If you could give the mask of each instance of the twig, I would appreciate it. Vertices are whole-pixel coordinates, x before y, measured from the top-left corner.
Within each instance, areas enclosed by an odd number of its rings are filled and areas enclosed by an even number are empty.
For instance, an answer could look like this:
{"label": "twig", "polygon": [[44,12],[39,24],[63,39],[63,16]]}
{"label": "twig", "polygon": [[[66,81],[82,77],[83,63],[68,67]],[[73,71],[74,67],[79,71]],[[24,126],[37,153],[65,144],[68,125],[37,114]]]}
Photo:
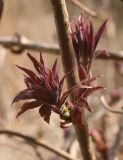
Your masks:
{"label": "twig", "polygon": [[21,36],[20,35],[18,40],[15,36],[13,37],[0,37],[0,45],[2,45],[7,48],[10,49],[18,48],[18,50],[22,51],[26,49],[36,50],[41,51],[53,53],[58,54],[59,52],[59,46],[57,45],[51,45],[47,43],[38,42],[30,40],[25,37]]}
{"label": "twig", "polygon": [[64,151],[53,146],[46,143],[47,142],[41,141],[39,142],[33,138],[29,136],[25,135],[22,134],[14,131],[6,130],[0,130],[0,134],[6,134],[6,135],[18,137],[23,139],[35,145],[40,147],[44,147],[44,148],[49,150],[62,157],[68,160],[78,160],[73,158],[69,155],[69,154]]}
{"label": "twig", "polygon": [[116,156],[120,146],[122,138],[123,130],[123,118],[122,116],[119,122],[119,129],[115,137],[116,137],[114,143],[111,148],[109,154],[109,160],[115,160]]}
{"label": "twig", "polygon": [[[26,50],[27,49],[35,50],[38,51],[42,51],[48,53],[46,52],[57,54],[61,53],[60,52],[59,45],[57,44],[50,44],[37,41],[30,40],[25,37],[21,36],[19,41],[14,37],[0,37],[0,45],[1,45],[7,48],[8,49],[12,49],[16,47],[17,48],[22,51]],[[119,52],[115,53],[113,52],[109,52],[110,56],[101,55],[96,58],[108,60],[123,60],[123,52]],[[16,50],[15,51],[16,53]]]}
{"label": "twig", "polygon": [[117,51],[119,52],[109,52],[109,56],[101,55],[100,54],[97,58],[101,59],[110,60],[123,60],[123,52],[121,51]]}
{"label": "twig", "polygon": [[97,17],[99,15],[97,13],[86,6],[81,2],[78,0],[71,0],[74,4],[82,10],[89,15],[93,17]]}
{"label": "twig", "polygon": [[115,110],[110,107],[106,101],[104,96],[100,96],[102,97],[100,99],[103,106],[107,111],[117,114],[123,114],[123,110]]}
{"label": "twig", "polygon": [[76,82],[75,77],[76,73],[75,75],[74,60],[74,54],[72,42],[69,25],[69,21],[68,14],[66,6],[65,0],[50,0],[52,5],[52,7],[54,14],[56,26],[57,31],[58,35],[59,43],[62,59],[64,70],[65,73],[72,71],[72,75],[71,73],[66,79],[67,79],[68,88],[70,88],[74,86]]}

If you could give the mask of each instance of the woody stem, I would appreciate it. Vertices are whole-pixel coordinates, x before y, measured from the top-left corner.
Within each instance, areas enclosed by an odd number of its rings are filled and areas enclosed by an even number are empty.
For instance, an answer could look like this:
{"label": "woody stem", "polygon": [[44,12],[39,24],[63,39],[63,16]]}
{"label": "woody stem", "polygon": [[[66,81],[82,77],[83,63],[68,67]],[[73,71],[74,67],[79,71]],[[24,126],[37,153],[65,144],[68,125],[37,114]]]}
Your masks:
{"label": "woody stem", "polygon": [[[65,0],[50,0],[50,1],[52,5],[53,12],[54,14],[57,31],[59,42],[62,59],[64,70],[65,73],[72,71],[72,73],[67,78],[68,89],[76,85],[76,77],[74,63],[74,54],[71,37],[70,32],[69,19]],[[88,128],[84,113],[83,111],[81,117],[84,118],[85,124],[84,122],[84,127],[79,127],[75,122],[74,125],[80,147],[81,152],[84,159],[85,160],[94,160],[93,152],[90,147],[90,138],[88,134]]]}

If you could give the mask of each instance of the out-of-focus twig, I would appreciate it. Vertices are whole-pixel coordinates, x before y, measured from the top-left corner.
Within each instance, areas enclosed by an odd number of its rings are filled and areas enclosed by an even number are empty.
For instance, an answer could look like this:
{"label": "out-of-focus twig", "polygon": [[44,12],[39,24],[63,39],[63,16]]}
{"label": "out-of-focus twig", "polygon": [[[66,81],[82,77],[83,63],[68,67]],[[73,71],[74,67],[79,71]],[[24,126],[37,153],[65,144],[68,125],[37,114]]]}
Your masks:
{"label": "out-of-focus twig", "polygon": [[59,52],[59,46],[57,45],[51,45],[47,43],[39,42],[34,41],[30,40],[23,36],[20,36],[19,40],[18,38],[14,36],[12,37],[0,37],[0,45],[1,45],[7,48],[12,50],[12,51],[14,50],[16,54],[16,50],[18,50],[22,51],[26,49],[29,49],[34,50],[47,52],[52,53],[58,54]]}
{"label": "out-of-focus twig", "polygon": [[120,110],[113,109],[110,107],[106,101],[104,96],[100,96],[102,97],[100,99],[103,106],[107,111],[118,114],[123,114],[123,110],[118,109]]}
{"label": "out-of-focus twig", "polygon": [[24,139],[24,140],[29,142],[39,147],[42,147],[49,150],[62,157],[66,159],[67,160],[78,160],[73,158],[69,155],[69,154],[64,151],[53,146],[46,143],[47,142],[41,141],[39,142],[32,137],[25,135],[22,134],[14,131],[6,130],[0,130],[0,134],[4,134],[5,135],[18,137]]}
{"label": "out-of-focus twig", "polygon": [[97,13],[86,6],[81,2],[78,0],[71,0],[73,3],[83,11],[89,15],[93,17],[98,17],[98,14]]}
{"label": "out-of-focus twig", "polygon": [[123,60],[123,52],[122,51],[112,52],[109,51],[109,56],[101,55],[100,54],[97,58],[101,59],[110,60]]}
{"label": "out-of-focus twig", "polygon": [[[15,52],[16,54],[16,49],[18,54],[18,51],[23,51],[27,49],[46,52],[57,54],[59,54],[60,53],[59,46],[58,44],[50,44],[37,41],[38,42],[31,40],[30,40],[23,36],[20,36],[20,40],[19,40],[15,37],[0,37],[0,45],[1,45]],[[109,52],[109,54],[110,56],[101,55],[96,58],[102,59],[109,60],[123,60],[123,52],[116,52],[118,53],[113,52]]]}
{"label": "out-of-focus twig", "polygon": [[122,116],[119,122],[119,128],[117,133],[115,137],[114,143],[111,148],[109,154],[109,160],[115,160],[116,156],[120,146],[122,137],[123,137],[122,135],[123,133],[123,118]]}

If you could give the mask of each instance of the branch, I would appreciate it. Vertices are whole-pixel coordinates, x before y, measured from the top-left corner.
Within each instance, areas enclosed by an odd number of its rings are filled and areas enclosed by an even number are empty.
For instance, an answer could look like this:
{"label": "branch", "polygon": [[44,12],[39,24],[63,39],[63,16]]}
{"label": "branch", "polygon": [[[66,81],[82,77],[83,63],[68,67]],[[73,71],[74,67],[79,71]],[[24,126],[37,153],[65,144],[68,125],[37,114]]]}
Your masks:
{"label": "branch", "polygon": [[110,107],[106,101],[104,96],[100,96],[102,97],[100,99],[102,104],[104,108],[105,109],[110,112],[112,113],[119,114],[123,114],[123,110],[115,110]]}
{"label": "branch", "polygon": [[22,52],[23,50],[28,49],[47,52],[58,54],[59,52],[59,46],[57,45],[51,45],[46,43],[38,42],[30,40],[23,36],[17,36],[19,37],[14,36],[12,37],[0,37],[0,45],[2,45],[7,48],[15,52],[16,54],[16,50],[18,54],[18,51]]}
{"label": "branch", "polygon": [[[39,51],[57,54],[61,53],[60,52],[59,45],[57,44],[51,45],[53,44],[44,43],[36,41],[30,40],[23,36],[20,36],[20,40],[18,42],[18,39],[14,37],[0,37],[0,45],[4,46],[4,47],[13,51],[16,53],[16,49],[18,54],[18,51],[22,51],[21,52],[28,49]],[[109,60],[123,60],[123,52],[116,53],[112,52],[109,52],[109,54],[110,56],[101,55],[96,58],[102,59]]]}
{"label": "branch", "polygon": [[101,55],[100,54],[97,58],[101,59],[110,60],[123,60],[123,52],[121,51],[117,51],[119,52],[109,52],[109,56]]}
{"label": "branch", "polygon": [[[68,76],[67,79],[68,88],[70,88],[77,84],[76,83],[75,77],[76,77],[74,66],[74,58],[72,41],[70,32],[69,19],[67,10],[65,0],[50,0],[51,2],[54,14],[57,31],[58,35],[61,52],[64,69],[65,73],[72,71],[72,72],[71,76]],[[85,119],[84,127],[83,128],[78,126],[79,125],[74,123],[74,127],[76,131],[76,133],[80,147],[80,150],[84,160],[94,160],[93,151],[91,146],[90,145],[90,141],[88,133],[88,125],[87,127],[85,116],[83,112],[81,116]]]}
{"label": "branch", "polygon": [[89,15],[93,17],[97,17],[98,15],[96,12],[90,9],[81,2],[78,0],[71,0],[74,4],[82,10]]}
{"label": "branch", "polygon": [[58,35],[59,43],[62,59],[64,70],[65,73],[72,71],[72,75],[71,73],[67,78],[67,83],[69,88],[73,87],[76,83],[75,77],[74,62],[74,54],[72,42],[69,25],[69,21],[68,14],[66,6],[65,0],[50,0],[52,5],[52,9],[53,9],[55,19],[56,27]]}
{"label": "branch", "polygon": [[67,160],[78,160],[73,158],[68,154],[68,153],[60,149],[53,147],[55,146],[50,145],[43,141],[38,142],[38,141],[31,137],[26,135],[24,135],[20,133],[14,131],[6,130],[0,130],[0,134],[5,134],[6,135],[18,137],[24,139],[24,140],[29,142],[39,147],[42,147],[49,150],[62,157],[66,159]]}

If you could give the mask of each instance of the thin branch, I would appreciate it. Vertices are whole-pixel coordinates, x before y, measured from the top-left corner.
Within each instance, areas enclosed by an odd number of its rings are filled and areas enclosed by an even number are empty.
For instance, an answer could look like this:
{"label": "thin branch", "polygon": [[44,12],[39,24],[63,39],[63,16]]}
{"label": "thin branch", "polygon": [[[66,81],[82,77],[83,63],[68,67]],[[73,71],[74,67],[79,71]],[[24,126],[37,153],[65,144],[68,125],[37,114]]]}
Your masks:
{"label": "thin branch", "polygon": [[50,0],[51,2],[52,7],[54,15],[56,26],[59,42],[60,49],[61,53],[62,59],[64,70],[65,73],[72,71],[72,74],[71,74],[66,78],[68,86],[68,88],[69,88],[73,87],[76,83],[75,76],[76,78],[75,73],[74,56],[73,56],[74,54],[72,42],[70,31],[69,20],[68,14],[66,6],[65,0]]}
{"label": "thin branch", "polygon": [[13,51],[15,51],[15,54],[17,49],[17,51],[21,51],[21,52],[26,49],[29,49],[34,50],[47,52],[52,53],[58,54],[60,52],[59,50],[59,46],[57,45],[51,45],[47,43],[38,42],[31,40],[30,40],[23,36],[19,36],[18,38],[14,36],[12,37],[0,37],[0,45],[2,45],[7,48]]}
{"label": "thin branch", "polygon": [[78,0],[71,0],[74,4],[82,10],[89,15],[93,17],[98,17],[98,14],[97,13],[86,6],[81,2]]}
{"label": "thin branch", "polygon": [[[60,53],[59,45],[57,44],[50,44],[37,41],[30,40],[25,37],[21,36],[20,35],[20,39],[18,42],[18,39],[14,37],[0,37],[0,45],[2,45],[4,47],[13,51],[14,50],[15,54],[17,49],[17,51],[20,50],[21,52],[28,49],[30,50],[33,50],[51,53],[58,54]],[[119,52],[115,53],[113,52],[109,52],[110,56],[101,55],[96,58],[108,60],[123,60],[123,52]]]}
{"label": "thin branch", "polygon": [[97,58],[101,59],[110,60],[123,60],[123,52],[122,51],[114,52],[110,52],[109,50],[109,56],[101,55],[100,54]]}
{"label": "thin branch", "polygon": [[115,110],[110,107],[106,101],[104,96],[100,96],[102,97],[100,99],[102,104],[104,108],[105,109],[110,112],[112,113],[119,114],[123,114],[123,110],[118,109],[120,110]]}
{"label": "thin branch", "polygon": [[46,143],[47,142],[42,141],[38,142],[38,141],[31,137],[17,132],[8,130],[0,130],[0,134],[4,134],[5,135],[18,137],[24,139],[24,140],[29,142],[39,147],[42,147],[49,150],[50,151],[51,151],[60,156],[66,159],[67,160],[78,160],[73,158],[69,155],[69,154],[64,151],[53,146]]}
{"label": "thin branch", "polygon": [[123,132],[123,118],[122,116],[119,122],[119,128],[117,133],[115,137],[116,137],[114,141],[114,143],[111,148],[109,154],[109,160],[115,160],[117,153],[119,150],[120,144],[121,146],[121,142],[123,135],[122,136]]}

